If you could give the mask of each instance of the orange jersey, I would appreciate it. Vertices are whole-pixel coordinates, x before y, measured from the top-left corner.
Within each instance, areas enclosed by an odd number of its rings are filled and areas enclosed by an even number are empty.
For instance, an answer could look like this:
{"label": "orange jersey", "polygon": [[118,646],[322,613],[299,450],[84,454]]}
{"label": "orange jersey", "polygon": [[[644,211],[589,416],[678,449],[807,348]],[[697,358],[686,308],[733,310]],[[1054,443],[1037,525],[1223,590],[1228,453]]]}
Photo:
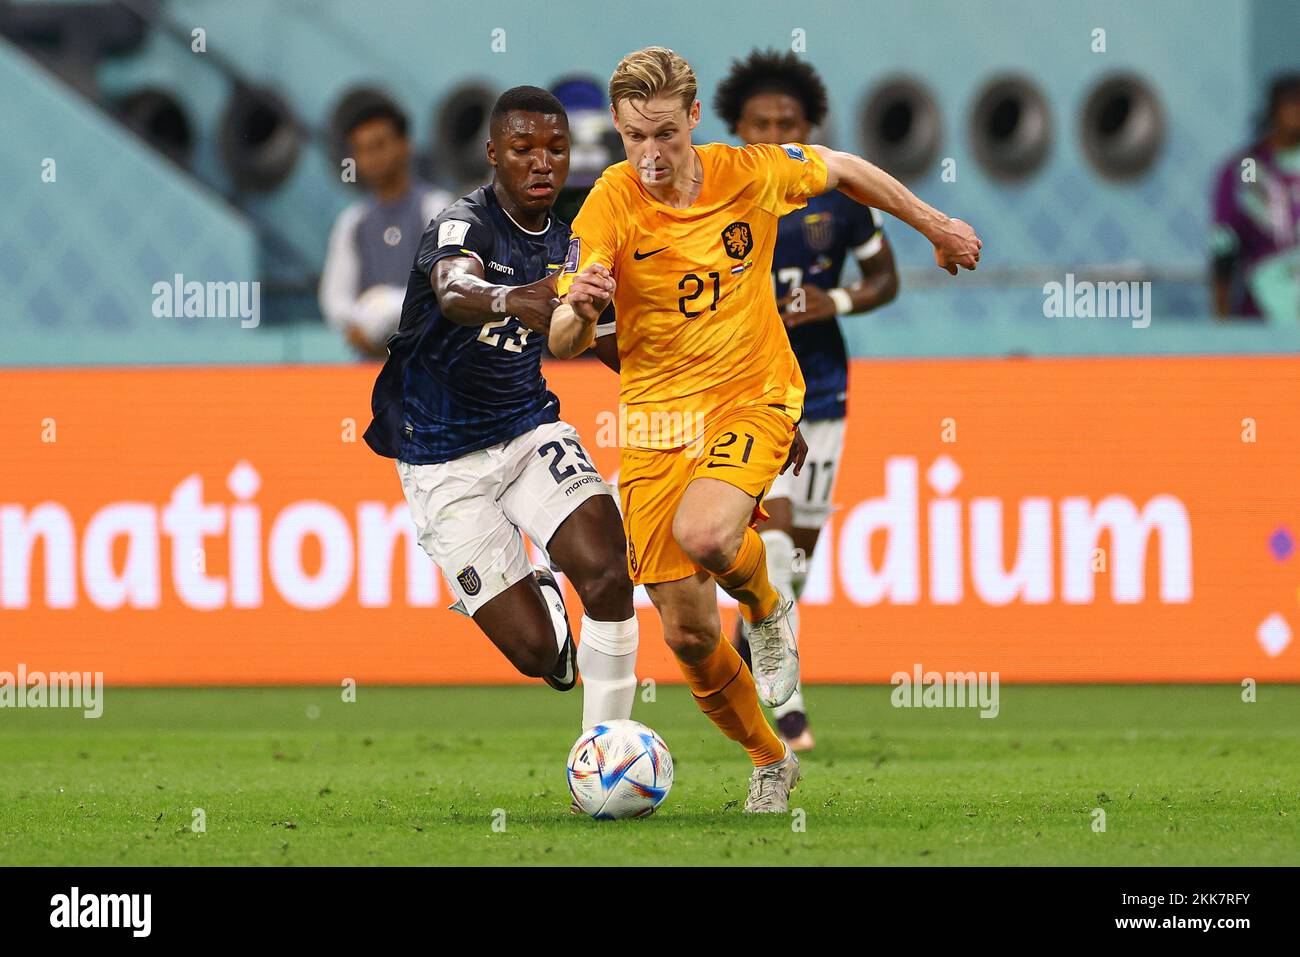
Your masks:
{"label": "orange jersey", "polygon": [[569,257],[557,284],[560,296],[568,292],[574,274],[595,261],[609,267],[617,283],[614,299],[626,446],[653,449],[681,448],[702,436],[710,420],[742,404],[779,405],[796,421],[802,414],[804,382],[777,309],[770,272],[779,219],[825,189],[827,173],[824,161],[811,148],[796,144],[735,147],[717,143],[694,147],[703,168],[702,190],[692,206],[673,209],[652,196],[626,161],[610,166],[595,184],[574,221]]}

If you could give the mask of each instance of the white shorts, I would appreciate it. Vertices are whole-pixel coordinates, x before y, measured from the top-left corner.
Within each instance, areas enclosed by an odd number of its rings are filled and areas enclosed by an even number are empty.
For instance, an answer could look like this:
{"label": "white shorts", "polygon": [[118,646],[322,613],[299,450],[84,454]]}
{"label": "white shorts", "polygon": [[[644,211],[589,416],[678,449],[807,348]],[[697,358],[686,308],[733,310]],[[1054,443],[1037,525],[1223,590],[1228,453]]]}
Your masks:
{"label": "white shorts", "polygon": [[576,429],[563,421],[544,424],[509,441],[438,464],[416,465],[398,461],[397,468],[422,548],[439,567],[462,606],[471,616],[484,604],[531,573],[532,569],[522,535],[544,549],[562,522],[588,498],[611,492],[580,443]]}
{"label": "white shorts", "polygon": [[767,500],[779,498],[789,499],[792,507],[792,525],[797,528],[821,529],[833,510],[832,497],[842,455],[846,419],[841,418],[806,421],[800,423],[800,429],[808,447],[808,453],[800,475],[796,477],[792,468],[777,477],[766,497]]}

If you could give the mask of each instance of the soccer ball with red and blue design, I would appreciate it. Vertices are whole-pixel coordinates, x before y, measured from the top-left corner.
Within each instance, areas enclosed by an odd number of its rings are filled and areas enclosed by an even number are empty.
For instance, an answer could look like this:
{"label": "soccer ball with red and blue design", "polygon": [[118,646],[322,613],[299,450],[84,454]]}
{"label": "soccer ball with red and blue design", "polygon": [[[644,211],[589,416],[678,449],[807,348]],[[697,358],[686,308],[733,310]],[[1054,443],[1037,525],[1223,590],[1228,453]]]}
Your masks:
{"label": "soccer ball with red and blue design", "polygon": [[617,719],[600,723],[584,731],[573,746],[567,761],[567,781],[576,807],[595,818],[603,820],[639,817],[650,814],[667,796],[673,781],[673,764],[669,750],[660,736],[647,726],[629,719]]}

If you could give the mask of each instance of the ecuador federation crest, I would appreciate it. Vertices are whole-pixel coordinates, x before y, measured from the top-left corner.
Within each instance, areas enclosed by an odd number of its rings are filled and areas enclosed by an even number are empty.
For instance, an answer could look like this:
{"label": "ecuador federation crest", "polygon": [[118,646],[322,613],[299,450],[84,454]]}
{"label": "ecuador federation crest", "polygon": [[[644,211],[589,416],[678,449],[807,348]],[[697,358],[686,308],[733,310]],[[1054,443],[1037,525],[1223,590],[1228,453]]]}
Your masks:
{"label": "ecuador federation crest", "polygon": [[457,581],[460,585],[466,594],[471,596],[475,595],[480,591],[482,583],[481,579],[475,567],[471,565],[466,567],[457,574]]}
{"label": "ecuador federation crest", "polygon": [[802,223],[805,240],[810,248],[817,251],[825,251],[831,247],[834,237],[834,226],[831,213],[827,212],[806,214],[803,218]]}
{"label": "ecuador federation crest", "polygon": [[721,236],[725,251],[729,257],[738,260],[743,260],[751,252],[753,244],[751,229],[747,222],[736,221],[730,224],[722,231]]}

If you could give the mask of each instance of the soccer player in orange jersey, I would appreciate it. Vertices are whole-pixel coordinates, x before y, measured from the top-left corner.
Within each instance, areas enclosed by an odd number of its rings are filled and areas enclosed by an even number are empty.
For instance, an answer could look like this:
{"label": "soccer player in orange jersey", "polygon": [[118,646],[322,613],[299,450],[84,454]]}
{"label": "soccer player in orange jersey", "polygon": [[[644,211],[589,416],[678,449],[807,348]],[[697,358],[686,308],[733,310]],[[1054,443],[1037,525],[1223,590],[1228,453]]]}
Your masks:
{"label": "soccer player in orange jersey", "polygon": [[[624,428],[619,484],[632,580],[645,586],[663,622],[665,637],[701,710],[729,737],[743,745],[754,765],[745,810],[784,813],[799,773],[798,759],[770,728],[759,702],[777,707],[791,696],[798,681],[798,655],[788,618],[790,603],[768,579],[764,543],[752,525],[766,517],[760,503],[787,463],[803,406],[804,382],[780,316],[769,276],[779,217],[834,187],[855,201],[890,213],[931,239],[938,264],[953,274],[978,263],[980,243],[971,227],[926,205],[894,179],[858,156],[810,145],[694,146],[690,137],[700,118],[696,79],[689,63],[669,49],[650,47],[625,56],[610,78],[610,104],[628,159],[605,170],[573,222],[573,237],[557,291],[565,300],[553,313],[548,346],[558,358],[577,356],[594,344],[597,318],[612,299],[620,374],[620,420]],[[753,673],[722,634],[715,582],[736,599],[748,627]]]}
{"label": "soccer player in orange jersey", "polygon": [[[795,600],[788,617],[797,641],[800,635],[799,601],[821,530],[832,513],[832,495],[844,447],[848,396],[848,361],[839,319],[867,313],[891,302],[898,293],[899,279],[880,213],[834,190],[809,199],[805,207],[782,217],[775,246],[772,271],[780,311],[807,387],[800,430],[808,445],[804,479],[787,470],[774,482],[763,504],[772,517],[759,528],[766,549],[769,577],[777,589]],[[744,143],[806,142],[826,116],[828,98],[825,87],[813,64],[789,51],[757,50],[735,64],[716,90],[715,111]],[[798,688],[786,702],[772,711],[778,733],[797,753],[812,749],[815,743],[802,693]],[[840,283],[843,266],[850,257],[855,260],[862,278],[852,285]],[[741,618],[731,638],[744,658],[749,654]]]}

